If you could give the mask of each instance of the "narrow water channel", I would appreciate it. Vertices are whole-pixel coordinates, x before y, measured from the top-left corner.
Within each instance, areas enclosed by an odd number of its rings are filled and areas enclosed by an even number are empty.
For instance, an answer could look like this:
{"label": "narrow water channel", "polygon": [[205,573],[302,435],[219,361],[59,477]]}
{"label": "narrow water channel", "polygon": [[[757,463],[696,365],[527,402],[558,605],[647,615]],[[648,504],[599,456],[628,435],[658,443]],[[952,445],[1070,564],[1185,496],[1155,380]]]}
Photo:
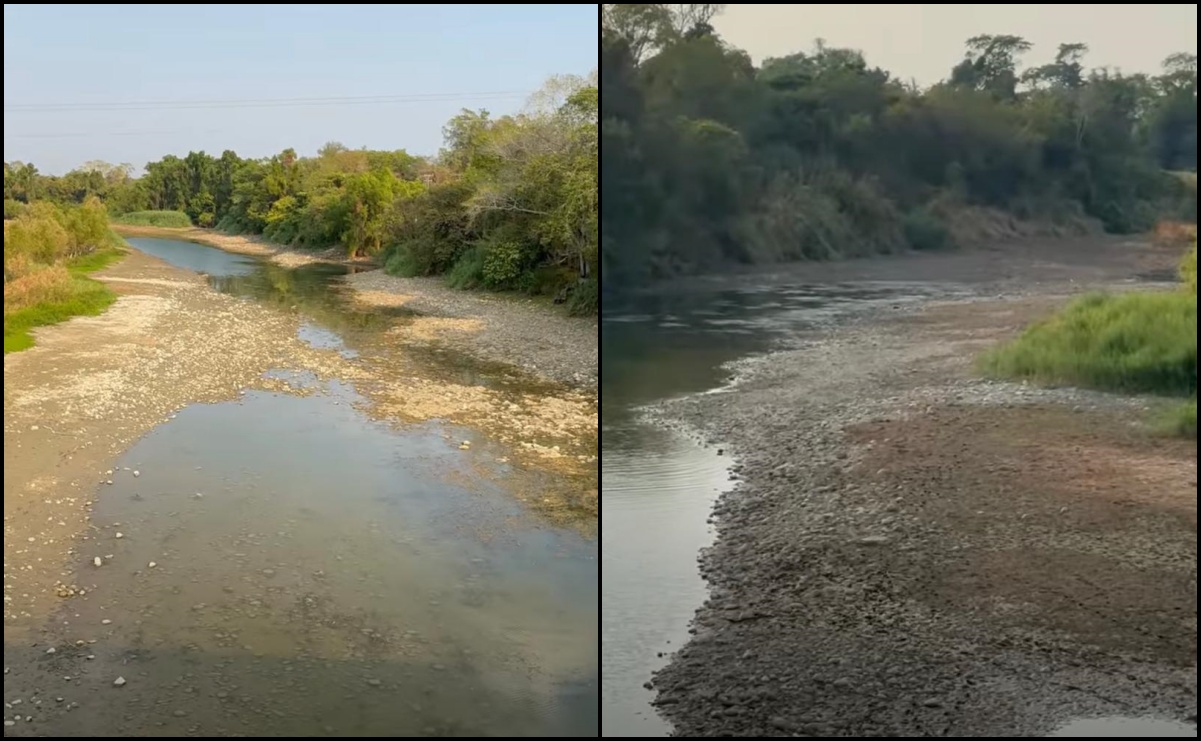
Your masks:
{"label": "narrow water channel", "polygon": [[[118,460],[93,509],[94,541],[103,545],[113,567],[95,570],[95,593],[68,620],[104,637],[104,660],[122,665],[128,683],[105,717],[79,718],[83,735],[117,728],[140,735],[399,736],[595,736],[599,725],[597,540],[574,529],[553,527],[526,510],[507,490],[545,486],[540,474],[507,466],[505,451],[477,433],[433,422],[399,427],[366,417],[356,389],[280,369],[272,371],[311,395],[248,391],[239,401],[192,405],[144,437]],[[346,269],[324,264],[292,269],[186,242],[131,238],[133,247],[183,268],[204,272],[215,289],[302,314],[300,339],[356,357],[369,334],[406,318],[403,313],[352,309],[338,280]],[[486,369],[453,360],[446,373],[490,381]],[[465,439],[481,454],[466,458],[458,449]]]}
{"label": "narrow water channel", "polygon": [[654,693],[642,686],[688,637],[688,623],[706,595],[697,567],[698,550],[712,542],[712,529],[706,521],[717,495],[731,486],[728,470],[730,459],[686,436],[652,425],[640,409],[666,399],[715,389],[725,384],[731,372],[723,364],[768,350],[776,341],[828,324],[853,311],[913,300],[929,294],[932,287],[913,284],[748,284],[744,279],[736,290],[717,284],[690,293],[641,297],[618,305],[607,301],[602,324],[602,496],[605,526],[602,531],[602,735],[620,737],[667,736],[671,730],[650,705]]}

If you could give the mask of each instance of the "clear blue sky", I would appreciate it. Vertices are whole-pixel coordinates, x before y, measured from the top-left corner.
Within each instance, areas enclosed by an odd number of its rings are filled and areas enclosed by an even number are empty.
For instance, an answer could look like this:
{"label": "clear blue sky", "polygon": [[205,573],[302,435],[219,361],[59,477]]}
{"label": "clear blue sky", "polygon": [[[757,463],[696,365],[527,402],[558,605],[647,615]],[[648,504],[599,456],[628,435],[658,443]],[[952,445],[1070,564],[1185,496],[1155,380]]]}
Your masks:
{"label": "clear blue sky", "polygon": [[[586,75],[598,66],[598,5],[4,5],[4,160],[32,162],[43,172],[59,174],[91,159],[133,163],[137,168],[168,153],[233,149],[243,156],[267,156],[290,146],[307,155],[332,139],[354,148],[405,149],[416,154],[435,154],[441,143],[441,126],[462,108],[485,108],[497,114],[516,111],[525,101],[521,95],[481,97],[480,93],[531,93],[553,74]],[[211,107],[206,101],[273,100],[407,95],[405,102],[261,107]],[[146,110],[111,110],[111,103],[149,102]],[[194,101],[205,107],[165,108],[163,102]],[[433,93],[442,99],[412,100]]]}

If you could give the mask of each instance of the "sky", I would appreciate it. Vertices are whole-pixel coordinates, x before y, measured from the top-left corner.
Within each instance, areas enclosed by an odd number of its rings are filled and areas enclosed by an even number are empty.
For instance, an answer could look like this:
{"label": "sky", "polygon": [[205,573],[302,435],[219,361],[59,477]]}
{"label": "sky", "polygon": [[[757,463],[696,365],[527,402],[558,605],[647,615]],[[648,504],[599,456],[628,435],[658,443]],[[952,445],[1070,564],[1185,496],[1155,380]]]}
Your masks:
{"label": "sky", "polygon": [[[587,75],[597,67],[599,13],[594,5],[4,5],[4,161],[33,162],[41,172],[59,174],[92,159],[138,167],[167,155],[201,149],[217,155],[229,148],[246,157],[269,156],[291,146],[305,156],[330,140],[355,148],[405,149],[415,154],[434,154],[442,144],[441,126],[463,108],[485,108],[495,114],[513,113],[553,74]],[[299,99],[320,99],[316,105],[296,105]]]}
{"label": "sky", "polygon": [[712,24],[727,42],[750,53],[756,64],[769,57],[811,50],[815,38],[823,38],[829,46],[862,50],[871,65],[885,68],[901,79],[930,84],[947,77],[951,68],[963,58],[963,41],[978,34],[1009,34],[1022,36],[1035,46],[1026,56],[1027,63],[1041,64],[1051,60],[1060,42],[1084,42],[1090,47],[1087,65],[1113,67],[1129,73],[1157,71],[1163,58],[1176,51],[1197,53],[1197,6],[1180,4],[951,4],[828,4],[784,5],[732,4]]}

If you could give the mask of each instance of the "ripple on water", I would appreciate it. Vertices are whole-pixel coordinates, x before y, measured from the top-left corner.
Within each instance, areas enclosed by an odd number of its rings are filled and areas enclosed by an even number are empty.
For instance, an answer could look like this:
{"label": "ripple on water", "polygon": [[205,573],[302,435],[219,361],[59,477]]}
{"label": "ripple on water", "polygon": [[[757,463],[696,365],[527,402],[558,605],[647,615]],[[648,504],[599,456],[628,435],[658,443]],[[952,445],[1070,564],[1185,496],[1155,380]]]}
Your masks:
{"label": "ripple on water", "polygon": [[602,734],[606,736],[665,736],[670,729],[648,704],[654,695],[641,686],[665,661],[657,654],[672,651],[687,639],[686,628],[695,608],[704,600],[704,589],[694,558],[680,558],[681,554],[694,555],[711,541],[711,532],[704,524],[717,494],[729,484],[728,459],[677,434],[655,428],[636,426],[621,430],[610,430],[603,445],[620,445],[621,456],[602,456],[605,526],[602,530],[602,592],[605,596],[602,633],[603,657]]}

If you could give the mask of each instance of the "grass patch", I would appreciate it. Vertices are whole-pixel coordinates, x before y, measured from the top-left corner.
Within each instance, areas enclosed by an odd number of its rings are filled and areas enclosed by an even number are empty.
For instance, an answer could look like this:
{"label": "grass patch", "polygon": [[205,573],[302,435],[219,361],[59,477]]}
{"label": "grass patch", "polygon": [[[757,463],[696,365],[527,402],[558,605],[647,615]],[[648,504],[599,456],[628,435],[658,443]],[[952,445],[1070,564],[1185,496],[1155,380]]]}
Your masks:
{"label": "grass patch", "polygon": [[112,217],[112,223],[133,226],[148,226],[166,228],[186,228],[194,226],[187,214],[179,211],[138,211]]}
{"label": "grass patch", "polygon": [[1157,427],[1161,433],[1172,436],[1196,439],[1197,433],[1197,400],[1194,398],[1188,402],[1170,407],[1160,415]]}
{"label": "grass patch", "polygon": [[979,364],[986,374],[997,377],[1021,378],[1048,384],[1062,384],[1133,393],[1155,393],[1184,396],[1196,393],[1196,348],[1197,336],[1196,297],[1184,292],[1113,295],[1093,294],[1073,301],[1066,309],[1028,329],[1018,340],[983,355]]}
{"label": "grass patch", "polygon": [[124,250],[110,246],[72,260],[65,265],[50,266],[5,284],[4,307],[4,354],[26,349],[34,345],[32,330],[38,327],[52,325],[80,315],[96,316],[104,312],[116,299],[116,294],[104,284],[87,276],[126,255]]}

